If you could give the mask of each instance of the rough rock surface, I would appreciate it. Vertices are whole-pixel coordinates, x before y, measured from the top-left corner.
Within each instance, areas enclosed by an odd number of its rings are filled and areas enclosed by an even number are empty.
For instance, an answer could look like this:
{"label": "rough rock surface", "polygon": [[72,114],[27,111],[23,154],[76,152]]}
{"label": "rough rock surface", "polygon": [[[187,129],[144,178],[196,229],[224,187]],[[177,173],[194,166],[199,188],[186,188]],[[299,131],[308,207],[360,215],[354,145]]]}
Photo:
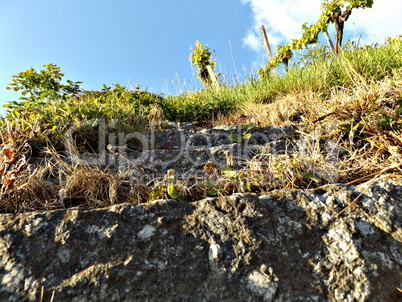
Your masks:
{"label": "rough rock surface", "polygon": [[[142,205],[122,204],[98,210],[70,209],[42,213],[4,214],[0,216],[0,301],[50,301],[53,296],[54,301],[401,301],[402,271],[402,177],[383,177],[352,188],[342,185],[329,185],[313,190],[300,190],[274,191],[266,195],[240,194],[222,198],[207,198],[194,203],[182,203],[171,200],[162,200]],[[361,197],[337,218],[337,213],[352,203],[361,192]]]}

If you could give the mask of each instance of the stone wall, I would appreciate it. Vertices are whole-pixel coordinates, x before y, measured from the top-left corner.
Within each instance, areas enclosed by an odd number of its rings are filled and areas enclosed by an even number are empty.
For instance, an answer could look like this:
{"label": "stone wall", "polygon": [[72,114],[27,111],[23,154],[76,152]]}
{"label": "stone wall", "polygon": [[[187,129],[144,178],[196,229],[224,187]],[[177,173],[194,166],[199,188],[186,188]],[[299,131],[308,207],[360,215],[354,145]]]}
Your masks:
{"label": "stone wall", "polygon": [[[208,198],[192,203],[163,200],[141,205],[123,204],[96,210],[88,210],[76,208],[39,213],[5,214],[0,215],[0,301],[107,301],[366,301],[399,301],[402,297],[402,255],[402,177],[383,177],[355,187],[343,185],[327,185],[315,190],[279,190],[264,195],[240,194],[219,198]],[[361,197],[338,217],[339,212],[352,203],[362,191]]]}

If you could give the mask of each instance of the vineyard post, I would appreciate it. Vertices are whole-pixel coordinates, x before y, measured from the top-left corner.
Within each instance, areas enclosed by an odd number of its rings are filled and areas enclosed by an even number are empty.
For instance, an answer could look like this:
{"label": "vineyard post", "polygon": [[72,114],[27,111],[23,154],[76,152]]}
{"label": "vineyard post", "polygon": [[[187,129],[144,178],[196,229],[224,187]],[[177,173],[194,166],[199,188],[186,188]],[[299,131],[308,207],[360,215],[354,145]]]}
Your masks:
{"label": "vineyard post", "polygon": [[331,38],[328,33],[327,29],[323,30],[323,32],[331,49],[334,55],[335,53],[336,55],[336,51],[333,43]]}
{"label": "vineyard post", "polygon": [[[274,56],[271,49],[267,33],[264,25],[261,25],[261,30],[265,43],[270,61],[273,61],[275,57]],[[274,71],[277,75],[278,73],[277,69],[274,69]]]}
{"label": "vineyard post", "polygon": [[209,77],[211,81],[211,83],[213,87],[218,89],[219,87],[219,83],[215,74],[211,66],[210,65],[206,65],[207,71],[208,71]]}

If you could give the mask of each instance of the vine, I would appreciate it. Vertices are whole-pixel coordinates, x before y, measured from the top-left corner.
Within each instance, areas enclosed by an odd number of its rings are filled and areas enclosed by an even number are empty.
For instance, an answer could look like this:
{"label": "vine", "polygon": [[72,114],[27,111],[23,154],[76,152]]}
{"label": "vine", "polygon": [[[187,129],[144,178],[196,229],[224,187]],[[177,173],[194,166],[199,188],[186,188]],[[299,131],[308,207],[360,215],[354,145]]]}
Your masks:
{"label": "vine", "polygon": [[197,76],[205,86],[209,86],[212,82],[211,76],[208,70],[208,65],[213,70],[216,65],[214,58],[208,46],[204,46],[198,39],[195,43],[195,47],[189,47],[192,51],[189,61],[199,69]]}
{"label": "vine", "polygon": [[299,39],[293,39],[289,44],[277,46],[277,54],[274,59],[267,63],[266,68],[260,72],[262,76],[268,75],[269,71],[273,68],[282,63],[286,66],[293,55],[292,51],[299,50],[306,46],[317,42],[319,33],[326,31],[329,24],[334,23],[336,31],[336,40],[335,55],[340,55],[341,51],[341,46],[343,35],[344,24],[350,16],[354,8],[371,8],[373,4],[373,0],[351,0],[347,1],[343,0],[323,0],[321,11],[321,14],[314,25],[309,25],[305,22],[302,26],[303,32]]}

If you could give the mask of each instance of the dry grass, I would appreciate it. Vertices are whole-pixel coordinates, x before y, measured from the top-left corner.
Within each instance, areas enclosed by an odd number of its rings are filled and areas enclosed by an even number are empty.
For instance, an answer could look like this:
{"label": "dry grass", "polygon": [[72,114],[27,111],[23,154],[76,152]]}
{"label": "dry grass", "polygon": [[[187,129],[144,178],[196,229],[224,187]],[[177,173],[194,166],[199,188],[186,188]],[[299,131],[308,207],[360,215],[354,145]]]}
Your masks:
{"label": "dry grass", "polygon": [[[312,91],[305,91],[294,94],[288,94],[279,98],[274,102],[269,104],[261,103],[254,103],[246,104],[242,110],[226,115],[220,115],[213,122],[214,125],[221,125],[225,124],[234,125],[240,124],[247,125],[253,123],[262,127],[272,125],[280,126],[285,125],[315,122],[326,115],[336,117],[336,122],[354,120],[359,121],[371,112],[385,116],[389,116],[393,114],[397,104],[397,100],[401,100],[402,88],[402,82],[388,79],[375,84],[364,82],[357,83],[353,88],[333,88],[329,97],[321,96]],[[334,122],[333,118],[330,122]]]}
{"label": "dry grass", "polygon": [[1,176],[0,211],[17,213],[36,210],[50,210],[71,207],[97,208],[125,202],[137,204],[161,198],[173,198],[184,201],[193,201],[208,196],[217,196],[241,192],[264,192],[275,189],[302,188],[312,188],[335,182],[350,183],[356,180],[360,181],[384,173],[402,174],[402,82],[394,79],[386,79],[376,83],[368,83],[362,80],[356,82],[354,88],[335,88],[325,97],[310,91],[287,95],[270,104],[249,104],[239,111],[225,116],[219,116],[213,121],[213,125],[232,124],[248,125],[252,123],[260,127],[271,125],[297,125],[304,148],[296,153],[280,154],[272,153],[268,147],[250,160],[244,161],[243,169],[237,170],[205,167],[203,176],[190,176],[185,179],[174,179],[174,174],[154,180],[150,183],[141,183],[124,172],[101,169],[95,166],[70,164],[50,147],[46,154],[44,163],[29,163],[29,145],[33,134],[10,127],[1,130],[1,137],[3,157],[0,163]]}
{"label": "dry grass", "polygon": [[239,124],[243,125],[254,124],[259,127],[272,126],[270,125],[282,126],[307,121],[312,118],[327,113],[327,106],[324,101],[312,92],[305,91],[305,92],[292,95],[289,94],[280,98],[276,101],[270,104],[258,103],[252,103],[245,105],[243,109],[230,115],[220,116],[214,121],[214,125],[220,125],[224,124],[235,125]]}
{"label": "dry grass", "polygon": [[[386,79],[377,83],[357,82],[353,88],[334,88],[331,92],[329,97],[322,97],[311,91],[306,91],[293,95],[288,95],[270,104],[249,104],[241,111],[215,120],[213,124],[236,124],[241,120],[242,125],[255,124],[261,127],[273,125],[295,125],[304,130],[301,135],[315,136],[304,140],[311,143],[307,149],[309,154],[296,154],[292,156],[275,155],[271,154],[253,159],[250,163],[252,171],[257,166],[259,173],[264,175],[273,184],[278,183],[278,178],[285,188],[309,187],[321,183],[316,181],[314,176],[310,183],[302,175],[311,174],[328,181],[335,176],[323,175],[323,171],[337,171],[337,178],[339,182],[348,182],[399,164],[402,160],[402,118],[400,112],[402,108],[402,80]],[[344,156],[336,161],[336,167],[327,153],[321,151],[320,140],[331,141],[337,145]],[[400,168],[394,168],[392,172],[401,173]]]}
{"label": "dry grass", "polygon": [[[135,180],[129,179],[125,173],[120,172],[104,171],[95,166],[85,165],[72,165],[62,158],[54,149],[50,148],[45,152],[46,156],[41,162],[28,164],[28,160],[23,152],[16,152],[20,143],[16,141],[10,147],[14,152],[16,159],[12,162],[3,160],[2,167],[5,171],[2,176],[0,211],[18,213],[37,210],[44,211],[73,207],[98,208],[126,202],[137,204],[145,202],[149,199],[149,189]],[[14,166],[24,158],[24,165],[17,168]],[[14,173],[12,178],[8,176],[10,171]]]}

